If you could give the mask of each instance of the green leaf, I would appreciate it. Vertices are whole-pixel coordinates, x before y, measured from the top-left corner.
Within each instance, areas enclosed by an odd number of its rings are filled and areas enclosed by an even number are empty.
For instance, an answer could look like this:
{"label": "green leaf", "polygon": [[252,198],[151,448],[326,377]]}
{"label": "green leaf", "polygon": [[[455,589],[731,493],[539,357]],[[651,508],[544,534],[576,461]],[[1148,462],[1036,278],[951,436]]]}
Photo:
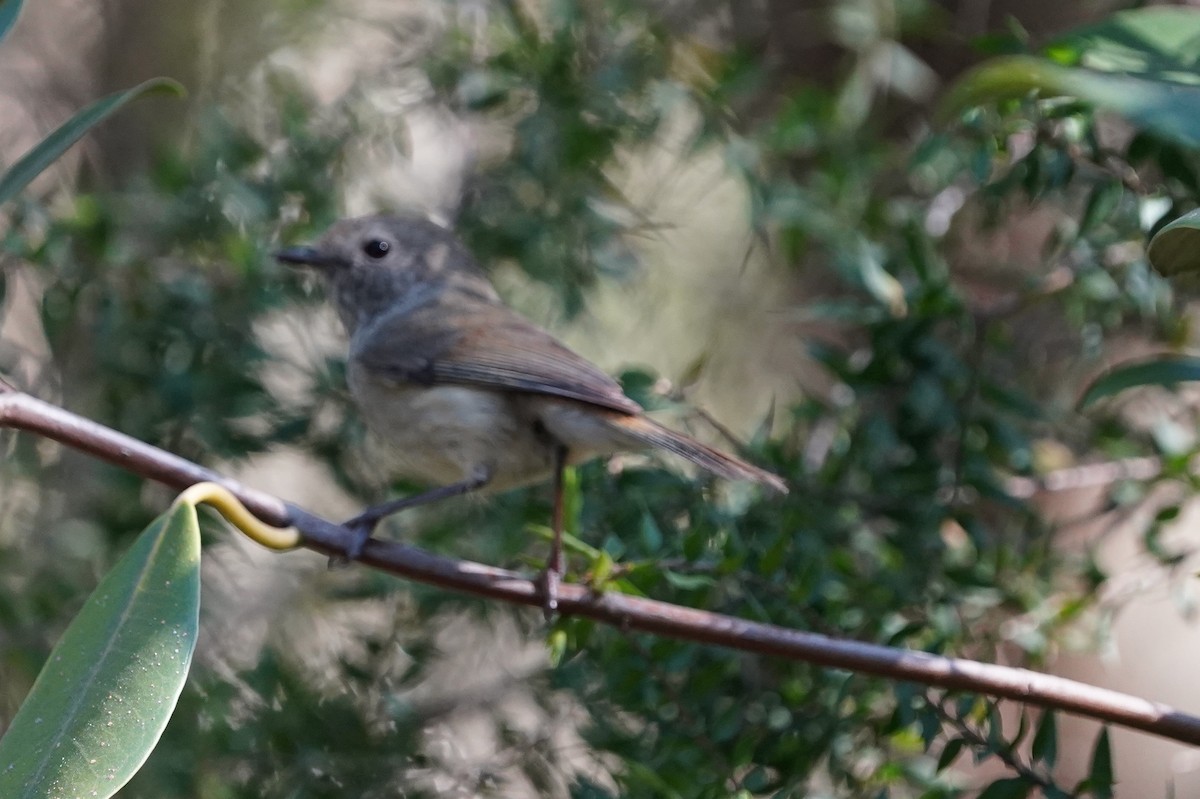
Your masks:
{"label": "green leaf", "polygon": [[978,799],[1025,799],[1030,793],[1033,787],[1031,783],[1020,777],[997,780],[979,794]]}
{"label": "green leaf", "polygon": [[1088,787],[1098,799],[1102,799],[1112,796],[1112,787],[1114,783],[1111,748],[1107,728],[1104,728],[1098,737],[1092,755],[1092,759],[1087,782]]}
{"label": "green leaf", "polygon": [[864,239],[858,239],[853,265],[862,286],[896,318],[904,317],[907,313],[907,304],[904,289],[900,282],[884,268],[878,248]]}
{"label": "green leaf", "polygon": [[1194,67],[1200,52],[1200,13],[1194,8],[1164,6],[1125,11],[1107,16],[1097,23],[1073,30],[1046,47],[1046,55],[1065,66],[1080,66],[1115,72],[1173,74],[1181,81],[1194,80]]}
{"label": "green leaf", "polygon": [[1163,275],[1169,276],[1200,271],[1200,213],[1200,209],[1196,209],[1162,227],[1151,239],[1148,249],[1148,257],[1152,266]]}
{"label": "green leaf", "polygon": [[1040,97],[1075,97],[1099,108],[1120,114],[1139,127],[1151,130],[1166,138],[1190,147],[1200,146],[1200,86],[1134,75],[1109,73],[1090,69],[1062,66],[1045,59],[1029,56],[1011,56],[986,62],[967,73],[949,92],[941,108],[944,117],[975,106],[1033,95]]}
{"label": "green leaf", "polygon": [[663,542],[663,535],[658,525],[651,514],[647,511],[643,511],[640,531],[642,542],[648,553],[654,553],[661,549]]}
{"label": "green leaf", "polygon": [[1041,762],[1052,768],[1055,766],[1057,758],[1057,732],[1055,715],[1050,711],[1044,711],[1040,720],[1032,745],[1031,753],[1034,762]]}
{"label": "green leaf", "polygon": [[687,591],[696,590],[714,585],[716,581],[711,576],[702,574],[685,574],[669,570],[667,570],[662,573],[670,585],[680,590]]}
{"label": "green leaf", "polygon": [[153,522],[102,581],[58,642],[0,744],[0,796],[16,799],[55,796],[109,797],[122,787],[140,767],[155,746],[171,714],[186,679],[198,629],[200,537],[195,508],[180,504]]}
{"label": "green leaf", "polygon": [[568,646],[568,636],[566,630],[559,628],[551,630],[547,638],[547,649],[548,659],[552,667],[556,668],[561,665],[566,655]]}
{"label": "green leaf", "polygon": [[1090,194],[1080,223],[1079,234],[1082,236],[1090,232],[1109,219],[1120,203],[1124,191],[1121,183],[1111,182],[1105,182],[1094,187]]}
{"label": "green leaf", "polygon": [[1000,752],[1012,749],[1003,738],[1003,721],[996,703],[989,702],[987,713],[986,732],[989,752]]}
{"label": "green leaf", "polygon": [[1200,358],[1187,356],[1160,356],[1149,360],[1118,366],[1104,373],[1089,385],[1078,404],[1082,409],[1100,400],[1130,388],[1151,385],[1168,386],[1183,382],[1200,380]]}
{"label": "green leaf", "polygon": [[954,738],[945,745],[938,759],[936,769],[939,773],[951,765],[961,752],[966,743],[964,739],[960,738]]}
{"label": "green leaf", "polygon": [[22,0],[0,0],[0,41],[4,38],[15,23],[22,6]]}
{"label": "green leaf", "polygon": [[180,83],[164,78],[154,78],[130,89],[113,93],[81,110],[31,149],[0,177],[0,203],[6,202],[22,190],[36,177],[92,128],[137,97],[152,93],[170,93],[180,97],[185,93]]}
{"label": "green leaf", "polygon": [[1192,147],[1200,141],[1200,81],[1194,67],[1200,55],[1200,12],[1192,8],[1146,8],[1114,14],[1096,24],[1073,31],[1045,48],[1046,59],[1028,56],[1005,57],[986,62],[956,83],[942,110],[951,113],[986,102],[1035,95],[1043,97],[1070,96],[1124,116],[1138,126]]}

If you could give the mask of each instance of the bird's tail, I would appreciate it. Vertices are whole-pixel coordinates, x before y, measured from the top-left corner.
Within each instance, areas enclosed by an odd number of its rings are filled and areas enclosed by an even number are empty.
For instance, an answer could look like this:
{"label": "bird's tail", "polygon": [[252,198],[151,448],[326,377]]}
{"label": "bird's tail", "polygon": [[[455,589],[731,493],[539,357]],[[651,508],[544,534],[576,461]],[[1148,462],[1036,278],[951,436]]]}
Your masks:
{"label": "bird's tail", "polygon": [[660,449],[675,454],[720,477],[733,480],[749,480],[765,485],[781,493],[789,492],[786,483],[779,476],[701,443],[686,435],[665,427],[644,416],[614,414],[608,421],[613,427],[643,445]]}

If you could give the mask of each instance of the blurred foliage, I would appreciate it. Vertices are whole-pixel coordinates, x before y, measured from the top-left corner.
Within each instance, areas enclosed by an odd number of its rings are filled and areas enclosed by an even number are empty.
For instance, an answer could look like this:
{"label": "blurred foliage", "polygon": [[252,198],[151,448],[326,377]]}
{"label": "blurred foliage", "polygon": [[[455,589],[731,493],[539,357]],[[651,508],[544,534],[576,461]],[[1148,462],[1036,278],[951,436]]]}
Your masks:
{"label": "blurred foliage", "polygon": [[1193,72],[1198,52],[1194,39],[1196,14],[1193,8],[1162,6],[1122,12],[1070,32],[1043,47],[1044,58],[1015,55],[986,62],[960,79],[948,94],[946,106],[957,109],[1004,97],[1018,98],[1035,93],[1042,97],[1069,96],[1123,115],[1140,127],[1194,149],[1200,141],[1200,127],[1196,122],[1200,101]]}
{"label": "blurred foliage", "polygon": [[[607,555],[572,559],[577,576],[669,601],[802,629],[929,651],[1039,664],[1064,645],[1076,624],[1104,615],[1095,598],[1107,578],[1087,549],[1062,551],[1038,509],[1009,489],[1013,478],[1039,476],[1041,443],[1058,442],[1074,455],[1168,453],[1167,480],[1183,479],[1196,441],[1128,428],[1118,413],[1082,417],[1074,401],[1114,338],[1132,336],[1171,346],[1189,335],[1172,290],[1145,262],[1146,235],[1200,200],[1197,155],[1161,129],[1120,129],[1081,98],[1019,95],[962,109],[936,133],[898,70],[879,69],[880,57],[915,60],[909,37],[928,36],[935,5],[837,2],[822,35],[839,53],[831,69],[808,79],[776,80],[768,57],[751,47],[698,45],[709,18],[699,3],[687,24],[662,22],[651,5],[620,1],[549,0],[541,4],[501,3],[449,27],[423,65],[438,102],[512,131],[510,157],[482,166],[467,189],[458,228],[486,263],[510,259],[577,311],[590,284],[639,270],[628,239],[656,221],[622,197],[613,175],[625,152],[660,145],[668,121],[694,120],[685,156],[718,149],[750,200],[743,212],[759,246],[809,297],[794,313],[832,387],[766,420],[747,450],[794,485],[787,499],[762,497],[745,486],[705,485],[647,464],[580,468],[571,530]],[[1114,778],[1107,734],[1098,737],[1087,775],[1060,775],[1054,714],[1002,718],[994,703],[856,675],[639,635],[567,618],[556,625],[566,644],[561,665],[524,681],[542,713],[577,712],[593,769],[499,711],[488,722],[504,750],[495,763],[452,774],[431,743],[444,715],[413,705],[414,689],[434,680],[442,619],[493,621],[508,611],[358,571],[346,579],[311,579],[311,614],[405,595],[406,609],[381,631],[347,631],[360,645],[318,680],[310,661],[322,647],[267,645],[251,667],[197,668],[160,747],[123,795],[165,797],[471,795],[509,794],[515,774],[539,793],[584,796],[1111,796]],[[307,298],[267,255],[278,242],[307,240],[339,213],[339,147],[354,136],[354,121],[283,85],[253,124],[207,110],[184,148],[160,155],[152,171],[117,189],[82,190],[51,206],[25,198],[3,239],[6,256],[36,285],[51,361],[32,387],[105,424],[205,463],[226,463],[283,446],[299,447],[360,499],[376,492],[335,359],[280,364],[261,332]],[[132,477],[48,449],[25,437],[5,437],[7,529],[0,541],[0,718],[10,718],[62,622],[161,501]],[[533,530],[549,519],[547,492],[535,488],[442,509],[405,534],[438,550],[498,563],[542,553]],[[1046,224],[1034,262],[1008,263],[988,247],[1032,219]],[[956,771],[967,753],[1006,772],[984,788]],[[653,394],[654,375],[626,373],[626,389],[647,407],[671,402]],[[1168,507],[1145,537],[1169,576],[1187,554],[1164,550],[1158,538]],[[1098,517],[1144,502],[1145,492],[1116,484]],[[274,389],[265,375],[284,367],[301,389]],[[533,616],[516,616],[523,635],[541,635]],[[1068,39],[1085,66],[1089,36]]]}
{"label": "blurred foliage", "polygon": [[466,29],[452,32],[427,67],[431,84],[460,109],[495,115],[511,128],[514,144],[504,162],[491,166],[468,190],[458,231],[477,253],[486,253],[494,259],[512,259],[531,276],[556,288],[570,313],[580,310],[584,290],[599,277],[626,276],[636,264],[624,235],[649,224],[630,210],[608,175],[621,148],[647,143],[655,135],[677,92],[667,78],[672,43],[653,11],[640,2],[594,3],[562,2],[546,4],[540,18],[519,2],[498,3],[488,38],[482,42]]}
{"label": "blurred foliage", "polygon": [[168,79],[154,78],[130,89],[120,91],[99,100],[78,112],[63,124],[48,135],[0,176],[0,203],[6,202],[26,188],[28,184],[91,129],[130,102],[145,94],[160,93],[184,94],[182,86]]}

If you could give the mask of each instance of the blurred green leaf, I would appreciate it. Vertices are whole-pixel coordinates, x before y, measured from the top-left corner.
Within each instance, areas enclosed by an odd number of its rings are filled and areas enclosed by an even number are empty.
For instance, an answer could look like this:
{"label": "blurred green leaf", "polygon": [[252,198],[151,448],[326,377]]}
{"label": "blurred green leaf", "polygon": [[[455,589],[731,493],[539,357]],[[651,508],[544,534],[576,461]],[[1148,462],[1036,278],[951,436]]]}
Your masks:
{"label": "blurred green leaf", "polygon": [[940,772],[948,768],[959,755],[966,744],[965,740],[961,738],[955,738],[946,743],[942,750],[937,762],[936,770]]}
{"label": "blurred green leaf", "polygon": [[1013,56],[987,61],[960,79],[948,95],[942,110],[953,113],[975,105],[1034,94],[1043,97],[1072,96],[1103,109],[1121,114],[1137,125],[1191,147],[1200,142],[1200,80],[1195,67],[1200,58],[1200,10],[1189,8],[1146,8],[1114,14],[1097,23],[1069,33],[1045,48],[1046,59],[1029,56]]}
{"label": "blurred green leaf", "polygon": [[663,535],[657,523],[651,514],[648,511],[643,513],[640,527],[642,544],[645,548],[648,554],[655,554],[663,546]]}
{"label": "blurred green leaf", "polygon": [[1124,190],[1120,183],[1114,181],[1099,184],[1090,192],[1080,224],[1079,229],[1080,236],[1090,232],[1108,220],[1120,203]]}
{"label": "blurred green leaf", "polygon": [[1151,264],[1158,272],[1166,276],[1192,273],[1200,270],[1200,209],[1196,209],[1162,227],[1152,238],[1149,244],[1147,254]]}
{"label": "blurred green leaf", "polygon": [[1031,753],[1034,762],[1041,762],[1052,768],[1055,766],[1057,758],[1057,731],[1055,715],[1052,711],[1046,710],[1042,715],[1032,744]]}
{"label": "blurred green leaf", "polygon": [[695,590],[716,585],[716,581],[710,576],[703,574],[683,574],[675,571],[667,570],[662,573],[667,581],[674,587],[682,591],[688,591]]}
{"label": "blurred green leaf", "polygon": [[22,0],[0,0],[0,40],[4,40],[3,39],[14,25],[22,7]]}
{"label": "blurred green leaf", "polygon": [[908,311],[904,288],[898,280],[885,269],[879,248],[864,237],[856,237],[855,246],[844,255],[846,262],[845,267],[851,276],[894,317],[904,317]]}
{"label": "blurred green leaf", "polygon": [[1102,109],[1120,114],[1135,124],[1190,147],[1200,146],[1200,85],[1125,74],[1108,73],[1090,69],[1064,66],[1033,56],[1011,56],[986,62],[969,72],[952,87],[941,107],[942,115],[951,115],[979,105],[1030,96],[1046,97],[1076,97]]}
{"label": "blurred green leaf", "polygon": [[130,89],[117,92],[99,100],[80,111],[36,145],[7,170],[0,178],[0,203],[5,203],[22,190],[35,178],[91,129],[129,102],[141,96],[156,93],[169,93],[181,97],[185,91],[179,83],[166,78],[154,78]]}
{"label": "blurred green leaf", "polygon": [[1187,356],[1163,356],[1116,367],[1104,373],[1089,385],[1079,402],[1079,407],[1084,408],[1098,401],[1130,388],[1150,385],[1169,386],[1182,382],[1200,380],[1200,358]]}
{"label": "blurred green leaf", "polygon": [[1099,735],[1094,747],[1088,776],[1085,781],[1088,789],[1099,799],[1107,799],[1112,796],[1112,787],[1114,783],[1114,776],[1112,762],[1112,756],[1108,728],[1103,728]]}
{"label": "blurred green leaf", "polygon": [[1024,799],[1032,792],[1033,784],[1022,778],[1008,778],[998,780],[992,783],[978,795],[978,799]]}
{"label": "blurred green leaf", "polygon": [[560,665],[567,651],[569,641],[567,633],[564,629],[557,628],[551,630],[547,638],[546,645],[548,659],[552,667],[556,667]]}
{"label": "blurred green leaf", "polygon": [[1119,12],[1090,25],[1073,30],[1044,48],[1049,57],[1065,66],[1080,66],[1109,71],[1168,74],[1184,82],[1196,82],[1195,67],[1200,57],[1200,12],[1196,8],[1160,6]]}
{"label": "blurred green leaf", "polygon": [[200,536],[195,508],[181,504],[156,519],[101,582],[58,642],[0,744],[0,797],[111,796],[129,780],[153,750],[175,706],[187,676],[198,629]]}

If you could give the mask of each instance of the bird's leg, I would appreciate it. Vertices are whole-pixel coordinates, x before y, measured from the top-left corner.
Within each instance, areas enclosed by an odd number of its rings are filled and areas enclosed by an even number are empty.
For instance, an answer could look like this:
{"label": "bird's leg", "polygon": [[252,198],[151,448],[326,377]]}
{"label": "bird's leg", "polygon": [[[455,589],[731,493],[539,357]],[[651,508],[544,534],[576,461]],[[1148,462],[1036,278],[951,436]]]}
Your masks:
{"label": "bird's leg", "polygon": [[458,482],[414,495],[382,503],[368,508],[357,516],[342,523],[355,536],[346,549],[344,556],[346,561],[353,561],[358,559],[378,523],[388,516],[406,509],[469,493],[485,486],[491,479],[490,471],[485,468],[480,468],[468,478]]}
{"label": "bird's leg", "polygon": [[553,534],[552,547],[543,576],[543,610],[548,621],[552,618],[558,607],[557,590],[565,571],[563,550],[564,502],[564,476],[568,451],[566,447],[560,445],[555,448],[552,524]]}

